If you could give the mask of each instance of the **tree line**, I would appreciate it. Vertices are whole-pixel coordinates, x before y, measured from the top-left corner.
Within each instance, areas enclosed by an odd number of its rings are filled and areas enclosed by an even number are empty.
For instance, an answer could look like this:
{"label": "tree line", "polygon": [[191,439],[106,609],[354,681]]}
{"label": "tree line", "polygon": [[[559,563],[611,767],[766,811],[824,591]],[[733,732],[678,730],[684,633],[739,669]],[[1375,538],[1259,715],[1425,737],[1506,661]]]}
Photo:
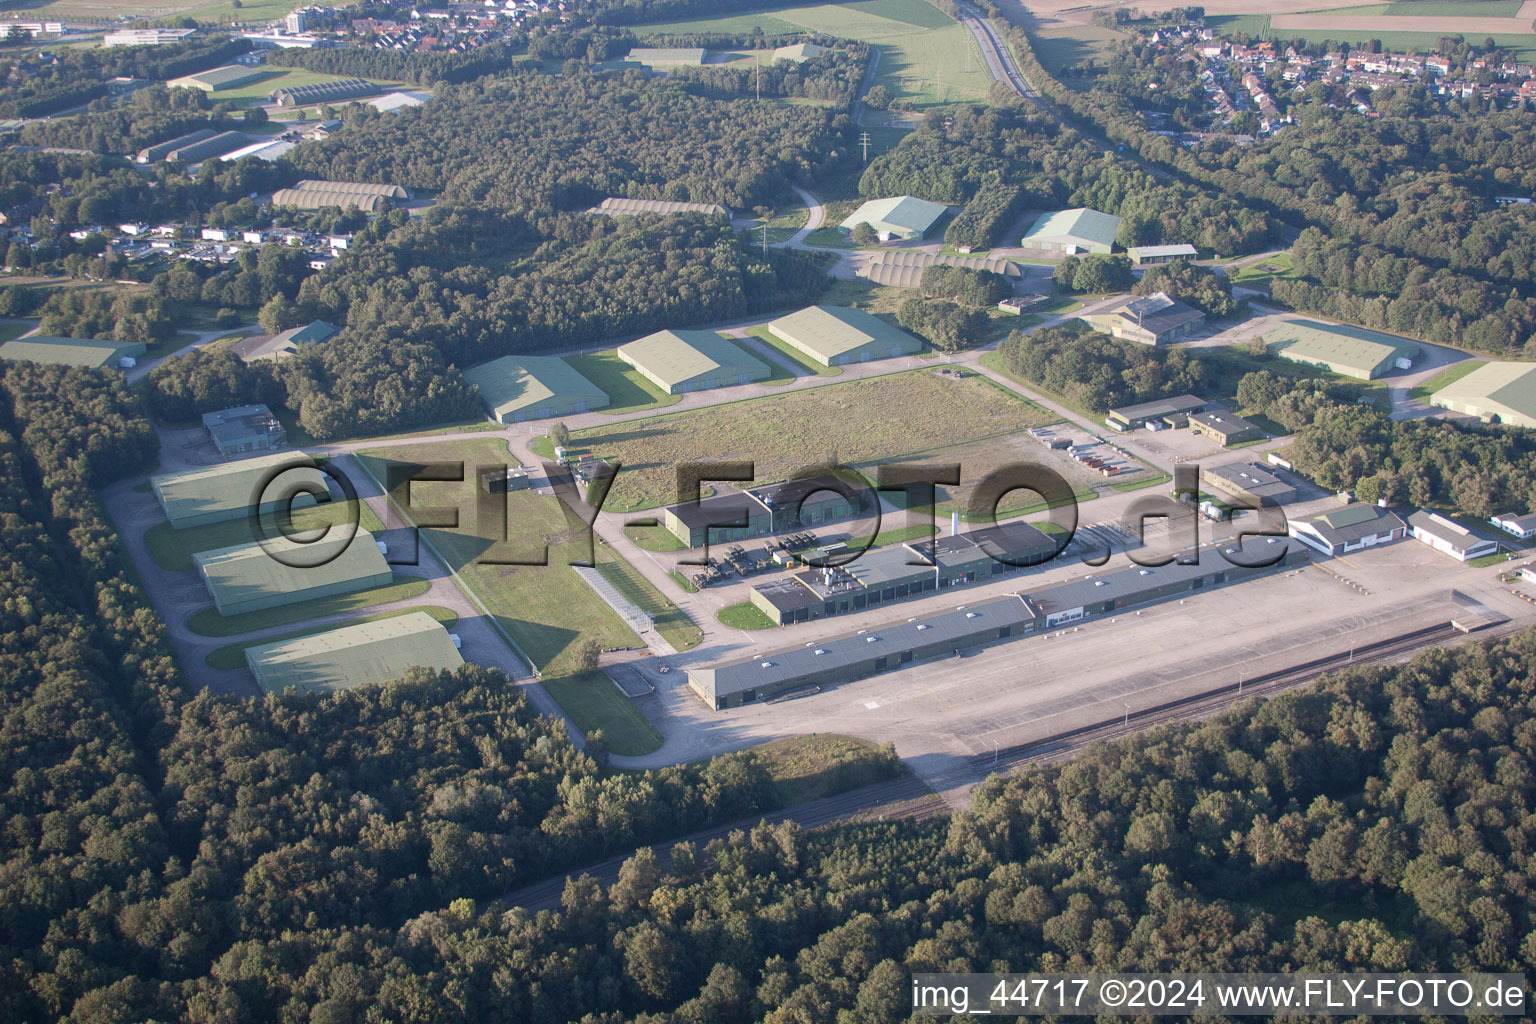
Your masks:
{"label": "tree line", "polygon": [[1041,329],[1027,335],[1014,331],[997,349],[1006,370],[1061,396],[1073,404],[1098,414],[1114,407],[1157,399],[1172,394],[1201,393],[1209,379],[1206,367],[1183,348],[1161,348],[1122,341],[1077,323]]}
{"label": "tree line", "polygon": [[24,55],[0,62],[0,108],[0,118],[41,118],[107,96],[109,79],[123,77],[161,81],[183,76],[228,62],[251,48],[249,40],[212,36],[161,46],[94,48],[53,48],[46,59]]}

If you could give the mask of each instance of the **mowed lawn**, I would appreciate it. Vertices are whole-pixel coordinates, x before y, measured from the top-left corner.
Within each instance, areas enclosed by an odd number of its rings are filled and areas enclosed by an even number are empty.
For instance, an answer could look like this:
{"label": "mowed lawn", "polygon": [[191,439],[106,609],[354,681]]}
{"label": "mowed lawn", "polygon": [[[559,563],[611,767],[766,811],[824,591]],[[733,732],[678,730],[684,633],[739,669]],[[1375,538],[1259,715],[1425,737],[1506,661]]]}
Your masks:
{"label": "mowed lawn", "polygon": [[922,106],[986,98],[992,82],[969,31],[926,0],[866,0],[847,4],[820,4],[777,9],[770,13],[746,14],[635,26],[637,34],[722,32],[746,33],[758,28],[770,35],[809,31],[871,43],[881,51],[875,81],[885,87],[893,98],[905,97]]}
{"label": "mowed lawn", "polygon": [[990,437],[999,437],[1054,420],[1050,415],[983,378],[948,379],[926,368],[582,430],[573,435],[573,449],[623,463],[604,508],[622,512],[675,502],[676,466],[702,460],[751,460],[759,483],[785,479],[798,470],[834,460],[846,465],[867,464]]}

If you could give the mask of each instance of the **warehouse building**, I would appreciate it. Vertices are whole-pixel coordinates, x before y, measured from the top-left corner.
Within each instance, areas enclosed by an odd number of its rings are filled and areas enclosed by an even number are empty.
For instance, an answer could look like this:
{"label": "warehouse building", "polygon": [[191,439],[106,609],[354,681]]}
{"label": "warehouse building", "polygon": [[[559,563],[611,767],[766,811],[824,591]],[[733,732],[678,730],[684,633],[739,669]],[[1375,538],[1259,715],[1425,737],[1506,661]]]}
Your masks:
{"label": "warehouse building", "polygon": [[1497,554],[1500,546],[1498,540],[1483,537],[1450,519],[1430,511],[1421,509],[1408,517],[1409,535],[1433,548],[1462,562]]}
{"label": "warehouse building", "polygon": [[271,203],[277,207],[291,207],[302,210],[316,210],[332,207],[343,209],[356,209],[366,214],[386,213],[391,207],[390,199],[380,195],[355,192],[292,188],[276,190]]}
{"label": "warehouse building", "polygon": [[503,424],[575,414],[609,406],[609,396],[561,358],[536,356],[507,356],[463,371],[464,379],[477,387],[493,418]]}
{"label": "warehouse building", "polygon": [[364,79],[358,78],[348,78],[314,84],[279,88],[268,95],[268,102],[281,107],[290,108],[323,103],[333,103],[375,95],[381,91],[380,87]]}
{"label": "warehouse building", "polygon": [[1433,393],[1430,400],[1433,405],[1491,422],[1536,429],[1536,363],[1490,362],[1476,369],[1466,376]]}
{"label": "warehouse building", "polygon": [[948,210],[948,206],[908,196],[900,196],[866,201],[839,225],[839,231],[850,233],[859,223],[869,224],[876,232],[881,241],[921,239]]}
{"label": "warehouse building", "polygon": [[1514,513],[1506,513],[1491,518],[1490,523],[1507,533],[1520,539],[1529,539],[1536,536],[1536,513],[1521,516]]}
{"label": "warehouse building", "polygon": [[684,502],[662,509],[662,522],[665,528],[689,548],[697,548],[709,543],[731,543],[752,538],[766,536],[773,532],[774,514],[751,492],[721,487],[719,492],[696,503]]}
{"label": "warehouse building", "polygon": [[352,625],[326,632],[253,646],[246,649],[246,660],[264,694],[279,694],[287,690],[327,693],[391,681],[418,667],[449,672],[465,664],[445,627],[423,611],[403,615]]}
{"label": "warehouse building", "polygon": [[637,47],[630,50],[624,59],[625,62],[640,64],[651,69],[666,67],[697,66],[705,63],[707,52],[704,48],[659,48]]}
{"label": "warehouse building", "polygon": [[1211,438],[1224,447],[1262,439],[1267,436],[1262,430],[1252,423],[1229,412],[1204,412],[1189,415],[1189,426],[1194,433]]}
{"label": "warehouse building", "polygon": [[1220,466],[1204,471],[1204,478],[1215,489],[1252,507],[1286,504],[1295,500],[1297,496],[1296,488],[1282,480],[1270,470],[1253,463]]}
{"label": "warehouse building", "polygon": [[269,451],[278,449],[286,443],[286,430],[265,404],[254,404],[203,414],[202,422],[218,452],[225,456],[254,451]]}
{"label": "warehouse building", "polygon": [[221,158],[250,144],[250,138],[242,133],[234,131],[226,131],[213,134],[212,136],[171,148],[162,159],[172,161],[187,165],[199,164],[210,159]]}
{"label": "warehouse building", "polygon": [[830,48],[824,47],[814,43],[804,42],[776,48],[773,57],[774,62],[785,60],[801,63],[831,52]]}
{"label": "warehouse building", "polygon": [[802,354],[825,366],[843,365],[921,353],[924,344],[915,337],[862,310],[850,307],[817,305],[771,321],[767,326],[770,333]]}
{"label": "warehouse building", "polygon": [[145,148],[139,151],[136,157],[136,162],[142,164],[158,162],[167,158],[168,154],[180,148],[215,137],[220,133],[213,129],[206,128],[197,130]]}
{"label": "warehouse building", "polygon": [[402,186],[371,182],[333,181],[314,179],[306,179],[298,182],[293,186],[296,190],[324,191],[338,193],[376,195],[392,200],[404,200],[408,198],[407,192]]}
{"label": "warehouse building", "polygon": [[1203,312],[1161,292],[1147,296],[1132,298],[1106,311],[1088,315],[1080,318],[1102,333],[1107,333],[1120,340],[1155,346],[1185,339],[1194,334],[1206,319]]}
{"label": "warehouse building", "polygon": [[386,586],[392,582],[392,572],[372,535],[363,529],[350,536],[328,537],[311,543],[300,543],[278,534],[264,544],[256,541],[196,554],[193,559],[220,615],[230,616]]}
{"label": "warehouse building", "polygon": [[[151,488],[173,528],[178,530],[243,518],[253,514],[268,514],[290,506],[285,495],[294,494],[292,508],[300,508],[315,504],[317,493],[328,493],[327,477],[315,466],[313,459],[301,451],[267,455],[212,467],[201,468],[154,476],[150,479]],[[263,497],[268,499],[258,507],[252,507]],[[313,490],[296,491],[300,486]]]}
{"label": "warehouse building", "polygon": [[588,214],[616,216],[648,214],[666,215],[684,213],[694,213],[730,219],[731,211],[721,204],[614,197],[604,199],[599,205],[588,210]]}
{"label": "warehouse building", "polygon": [[1291,361],[1317,367],[1342,375],[1362,380],[1375,379],[1395,369],[1409,369],[1421,350],[1418,344],[1410,340],[1359,328],[1298,319],[1284,321],[1261,337],[1272,353]]}
{"label": "warehouse building", "polygon": [[135,360],[146,352],[147,347],[144,343],[81,339],[47,336],[30,336],[0,344],[0,361],[29,361],[38,363],[97,369],[117,368],[124,365],[123,360]]}
{"label": "warehouse building", "polygon": [[1195,246],[1187,244],[1173,244],[1171,245],[1134,246],[1126,250],[1134,266],[1143,266],[1167,263],[1178,259],[1193,260],[1199,256]]}
{"label": "warehouse building", "polygon": [[772,514],[771,532],[780,533],[873,514],[878,499],[866,489],[857,489],[855,499],[851,500],[843,494],[849,487],[833,476],[817,476],[791,480],[754,489],[752,493]]}
{"label": "warehouse building", "polygon": [[1324,554],[1332,556],[1345,554],[1399,540],[1407,535],[1407,525],[1387,508],[1367,503],[1356,503],[1309,518],[1292,520],[1288,524],[1288,535]]}
{"label": "warehouse building", "polygon": [[169,80],[166,84],[169,88],[188,88],[210,93],[222,90],[236,89],[262,78],[266,72],[259,68],[236,65],[229,65]]}
{"label": "warehouse building", "polygon": [[1109,254],[1113,252],[1121,218],[1086,208],[1076,208],[1044,214],[1037,220],[1020,242],[1023,247],[1069,254]]}
{"label": "warehouse building", "polygon": [[102,47],[131,46],[154,46],[182,43],[198,30],[191,28],[181,28],[171,29],[158,28],[154,29],[132,29],[111,31],[103,34]]}
{"label": "warehouse building", "polygon": [[1014,261],[998,257],[977,257],[946,255],[918,250],[896,249],[877,251],[855,271],[857,275],[881,285],[891,287],[916,288],[921,286],[923,272],[930,266],[946,266],[995,273],[1010,279],[1010,283],[1017,283],[1023,276],[1020,265]]}
{"label": "warehouse building", "polygon": [[[724,709],[785,694],[843,683],[968,649],[1039,634],[1045,630],[1129,608],[1269,575],[1307,562],[1307,548],[1290,544],[1274,565],[1250,568],[1235,565],[1227,559],[1242,557],[1234,545],[1222,549],[1206,548],[1194,564],[1171,563],[1157,568],[1137,567],[1042,588],[1036,591],[959,606],[951,611],[887,624],[804,645],[787,647],[688,671],[690,689],[711,708]],[[1271,545],[1287,543],[1281,538],[1263,538],[1245,545],[1242,553],[1252,560],[1273,556]]]}
{"label": "warehouse building", "polygon": [[319,320],[272,335],[257,335],[242,339],[230,347],[233,353],[244,362],[275,361],[285,359],[297,353],[300,346],[326,341],[337,333],[337,328],[323,321]]}
{"label": "warehouse building", "polygon": [[1174,397],[1110,410],[1105,422],[1111,428],[1121,431],[1131,430],[1154,423],[1163,424],[1172,416],[1182,426],[1190,414],[1203,412],[1207,404],[1206,400],[1194,395],[1187,394]]}
{"label": "warehouse building", "polygon": [[679,394],[745,384],[766,379],[772,375],[772,370],[731,340],[709,331],[669,331],[655,333],[621,346],[616,351],[617,357],[667,394]]}

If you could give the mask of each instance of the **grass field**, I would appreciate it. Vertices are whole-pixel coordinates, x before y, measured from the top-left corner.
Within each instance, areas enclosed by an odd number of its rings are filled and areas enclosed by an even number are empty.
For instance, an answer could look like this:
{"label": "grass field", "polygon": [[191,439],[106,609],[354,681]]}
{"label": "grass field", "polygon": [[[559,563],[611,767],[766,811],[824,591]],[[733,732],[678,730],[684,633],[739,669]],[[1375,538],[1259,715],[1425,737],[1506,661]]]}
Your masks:
{"label": "grass field", "polygon": [[[1206,23],[1220,36],[1233,36],[1243,32],[1256,39],[1302,39],[1308,42],[1348,42],[1352,44],[1364,44],[1373,39],[1380,40],[1385,49],[1396,52],[1415,50],[1429,53],[1437,48],[1442,37],[1449,33],[1425,31],[1390,31],[1391,17],[1382,17],[1383,30],[1365,30],[1348,28],[1342,25],[1328,28],[1272,28],[1269,14],[1209,15]],[[1492,38],[1496,46],[1510,51],[1518,62],[1536,62],[1536,34],[1490,33],[1479,31],[1466,34],[1480,44],[1484,38]],[[1430,11],[1417,11],[1413,13],[1429,17]],[[1429,5],[1411,4],[1415,8]]]}
{"label": "grass field", "polygon": [[1425,401],[1429,399],[1433,393],[1454,383],[1486,364],[1481,360],[1467,359],[1456,363],[1429,379],[1411,389],[1409,393],[1409,398]]}
{"label": "grass field", "polygon": [[[209,525],[176,530],[167,522],[160,522],[146,532],[145,541],[156,564],[169,571],[190,571],[196,568],[193,554],[260,540],[252,522],[244,517]],[[301,509],[293,513],[292,528],[282,531],[288,535],[315,530],[323,526],[344,524],[349,521],[350,513],[344,501],[333,502]],[[384,529],[366,503],[358,504],[358,524],[360,529],[375,533]]]}
{"label": "grass field", "polygon": [[891,776],[900,767],[891,750],[861,739],[835,734],[814,734],[777,740],[748,750],[768,772],[778,793],[780,805],[786,806],[858,788]]}
{"label": "grass field", "polygon": [[1040,62],[1053,75],[1070,87],[1087,89],[1093,83],[1094,79],[1060,75],[1062,71],[1089,58],[1102,58],[1110,53],[1115,43],[1126,38],[1125,34],[1116,30],[1090,24],[1066,23],[1058,25],[1051,25],[1029,35],[1031,46]]}
{"label": "grass field", "polygon": [[541,683],[584,735],[601,730],[608,749],[613,753],[626,756],[637,756],[652,752],[661,746],[664,738],[602,672],[591,672],[542,679]]}
{"label": "grass field", "polygon": [[1231,274],[1231,279],[1234,284],[1255,287],[1267,286],[1274,278],[1294,279],[1300,276],[1294,267],[1289,253],[1281,253],[1271,257],[1248,264]]}
{"label": "grass field", "polygon": [[881,51],[874,82],[884,85],[893,98],[905,98],[920,106],[985,99],[993,82],[968,31],[926,0],[863,0],[857,3],[808,5],[774,10],[770,13],[747,14],[636,26],[637,34],[720,32],[745,33],[759,27],[766,34],[784,34],[809,31],[871,43]]}
{"label": "grass field", "polygon": [[759,325],[747,329],[746,333],[770,347],[782,356],[792,365],[800,368],[805,374],[828,377],[841,375],[843,371],[840,367],[830,367],[814,362],[780,339],[771,334],[766,325]]}
{"label": "grass field", "polygon": [[622,414],[652,408],[661,408],[681,402],[681,395],[668,395],[617,357],[616,350],[609,349],[576,356],[565,357],[565,361],[608,395],[611,405],[599,411],[609,414]]}
{"label": "grass field", "polygon": [[752,460],[758,482],[785,479],[797,470],[831,460],[854,466],[890,460],[964,442],[1013,434],[1054,418],[983,378],[947,379],[927,370],[908,371],[583,430],[573,435],[573,448],[624,463],[624,469],[615,480],[606,507],[618,511],[648,508],[673,501],[676,465],[704,459]]}
{"label": "grass field", "polygon": [[625,535],[634,543],[645,550],[664,553],[686,550],[686,546],[673,534],[658,522],[656,526],[645,527],[641,526],[628,526],[624,528]]}
{"label": "grass field", "polygon": [[[209,96],[215,102],[230,101],[241,107],[247,107],[265,103],[270,93],[279,88],[288,88],[341,80],[347,77],[314,72],[299,68],[283,68],[274,66],[262,68],[262,77],[237,88],[216,91]],[[392,83],[375,79],[387,92],[390,87],[407,87],[400,83]],[[335,105],[344,105],[345,101]]]}
{"label": "grass field", "polygon": [[417,597],[429,590],[431,585],[427,580],[397,576],[394,583],[383,587],[231,616],[221,616],[216,608],[208,607],[194,614],[188,621],[188,628],[199,635],[211,637],[233,636],[252,631],[316,619],[325,616]]}
{"label": "grass field", "polygon": [[668,575],[678,587],[686,593],[690,594],[699,593],[699,588],[695,585],[680,572],[673,570],[668,573]]}
{"label": "grass field", "polygon": [[749,602],[741,602],[721,609],[717,614],[717,618],[721,624],[733,628],[745,630],[755,630],[773,628],[777,625],[760,609]]}
{"label": "grass field", "polygon": [[[207,655],[205,661],[209,667],[224,670],[246,668],[245,651],[252,646],[288,640],[341,628],[337,625],[310,628],[252,642],[231,644],[218,648]],[[347,620],[346,626],[396,617],[417,612],[426,613],[450,630],[457,622],[457,613],[443,607],[426,605],[373,615],[367,615]]]}

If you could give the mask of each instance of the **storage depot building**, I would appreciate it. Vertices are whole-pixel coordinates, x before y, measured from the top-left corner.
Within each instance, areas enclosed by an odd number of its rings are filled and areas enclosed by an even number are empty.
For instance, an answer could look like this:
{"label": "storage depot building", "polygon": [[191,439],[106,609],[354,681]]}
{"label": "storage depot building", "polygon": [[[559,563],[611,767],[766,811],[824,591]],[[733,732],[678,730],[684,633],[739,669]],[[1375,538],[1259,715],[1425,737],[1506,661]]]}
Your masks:
{"label": "storage depot building", "polygon": [[285,494],[294,494],[293,507],[298,508],[317,503],[312,491],[307,496],[294,490],[301,485],[329,494],[327,477],[316,467],[313,458],[301,452],[284,452],[213,466],[154,476],[150,479],[151,488],[173,528],[182,529],[242,518],[252,513],[253,503],[263,496],[267,499],[256,512],[270,514],[287,505]]}
{"label": "storage depot building", "polygon": [[1464,562],[1498,553],[1500,542],[1495,539],[1482,537],[1463,526],[1445,517],[1427,510],[1420,510],[1410,515],[1407,521],[1410,535],[1433,548],[1458,560]]}
{"label": "storage depot building", "polygon": [[1430,399],[1431,404],[1488,421],[1536,429],[1536,363],[1492,362],[1479,367],[1466,376],[1434,392]]}
{"label": "storage depot building", "polygon": [[462,371],[464,378],[476,386],[495,419],[503,424],[568,415],[608,407],[609,396],[561,358],[542,356],[507,356]]}
{"label": "storage depot building", "polygon": [[913,240],[922,239],[948,209],[945,204],[936,203],[909,196],[900,196],[867,201],[838,225],[841,231],[850,233],[859,223],[869,224],[883,242],[894,239]]}
{"label": "storage depot building", "polygon": [[1020,242],[1022,247],[1067,253],[1109,254],[1113,251],[1121,218],[1086,208],[1075,208],[1046,214],[1039,217]]}
{"label": "storage depot building", "polygon": [[1411,340],[1351,326],[1327,324],[1308,320],[1287,320],[1264,334],[1262,339],[1271,352],[1285,359],[1362,380],[1375,379],[1394,369],[1408,369],[1421,351],[1420,346]]}
{"label": "storage depot building", "polygon": [[0,360],[13,361],[30,361],[38,363],[97,369],[117,368],[123,358],[136,358],[146,353],[147,347],[144,343],[80,339],[46,336],[33,336],[0,343]]}
{"label": "storage depot building", "polygon": [[1105,422],[1110,427],[1122,431],[1144,426],[1151,422],[1161,422],[1170,417],[1187,421],[1188,415],[1204,411],[1207,404],[1206,400],[1194,395],[1187,394],[1174,397],[1110,410]]}
{"label": "storage depot building", "polygon": [[1341,555],[1401,539],[1407,535],[1407,525],[1389,509],[1366,503],[1355,503],[1316,516],[1289,521],[1288,528],[1289,535],[1326,555]]}
{"label": "storage depot building", "polygon": [[265,545],[255,541],[194,555],[198,570],[220,614],[230,616],[383,586],[392,583],[392,573],[371,533],[359,529],[350,539],[344,530],[332,529],[331,533],[340,535],[304,545],[277,535]]}
{"label": "storage depot building", "polygon": [[[684,502],[662,509],[662,523],[677,539],[691,548],[701,547],[706,543],[730,543],[770,534],[773,530],[773,513],[755,496],[749,492],[722,487],[719,493],[694,503]],[[718,524],[733,522],[742,525],[724,526]]]}
{"label": "storage depot building", "polygon": [[850,307],[817,305],[771,321],[767,326],[770,333],[802,354],[825,366],[843,365],[921,353],[924,344],[915,337],[862,310]]}
{"label": "storage depot building", "polygon": [[748,353],[736,343],[712,331],[660,331],[619,347],[615,355],[667,394],[678,394],[744,384],[768,378],[773,373],[768,366]]}
{"label": "storage depot building", "polygon": [[464,663],[445,628],[425,612],[412,613],[353,625],[326,632],[253,646],[246,649],[246,660],[263,692],[274,695],[292,687],[303,692],[329,692],[395,680],[414,667],[451,671]]}

